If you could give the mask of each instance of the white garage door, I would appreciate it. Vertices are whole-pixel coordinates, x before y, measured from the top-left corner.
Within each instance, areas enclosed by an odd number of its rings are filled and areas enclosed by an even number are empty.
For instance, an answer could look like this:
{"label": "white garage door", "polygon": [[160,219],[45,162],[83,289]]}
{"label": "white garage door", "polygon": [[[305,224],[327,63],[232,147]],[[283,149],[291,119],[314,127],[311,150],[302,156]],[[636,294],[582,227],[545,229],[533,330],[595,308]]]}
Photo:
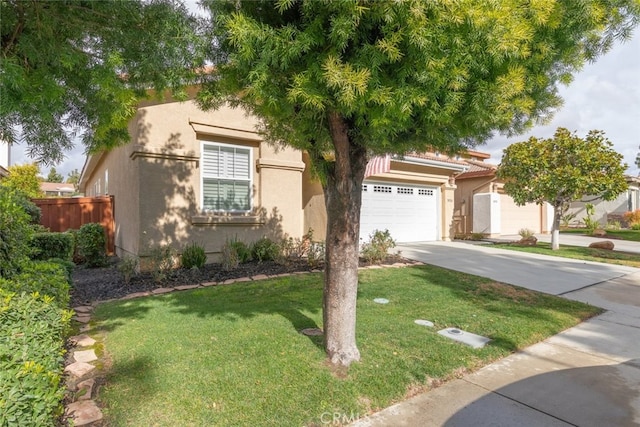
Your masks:
{"label": "white garage door", "polygon": [[365,182],[363,186],[360,231],[360,237],[363,241],[367,241],[374,230],[383,230],[388,229],[392,238],[398,242],[423,241],[433,241],[438,240],[439,220],[439,188],[435,187],[404,185],[396,185],[387,183]]}

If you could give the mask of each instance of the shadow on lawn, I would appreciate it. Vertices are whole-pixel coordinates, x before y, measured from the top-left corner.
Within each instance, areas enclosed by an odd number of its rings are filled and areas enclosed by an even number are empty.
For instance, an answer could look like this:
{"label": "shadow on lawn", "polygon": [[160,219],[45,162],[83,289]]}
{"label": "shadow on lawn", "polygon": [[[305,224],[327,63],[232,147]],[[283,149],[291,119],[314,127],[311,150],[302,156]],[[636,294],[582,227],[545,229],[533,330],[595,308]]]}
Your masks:
{"label": "shadow on lawn", "polygon": [[[175,312],[187,315],[196,315],[203,318],[216,317],[229,321],[253,318],[260,315],[278,315],[289,321],[296,332],[309,328],[320,328],[319,324],[308,315],[321,317],[322,297],[322,274],[308,274],[254,282],[243,282],[230,285],[223,285],[138,299],[119,304],[115,312],[110,309],[100,317],[104,319],[99,326],[101,330],[108,332],[144,316],[154,307],[167,301],[173,307]],[[307,336],[317,348],[323,348],[323,336]],[[316,291],[309,292],[310,288]]]}

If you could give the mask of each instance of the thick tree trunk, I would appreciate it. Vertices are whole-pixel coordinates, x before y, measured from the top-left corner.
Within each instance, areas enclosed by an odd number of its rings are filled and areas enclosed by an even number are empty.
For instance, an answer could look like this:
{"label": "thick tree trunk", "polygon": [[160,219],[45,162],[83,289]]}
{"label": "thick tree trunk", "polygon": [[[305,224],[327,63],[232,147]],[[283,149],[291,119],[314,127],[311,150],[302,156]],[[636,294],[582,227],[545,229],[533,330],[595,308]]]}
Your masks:
{"label": "thick tree trunk", "polygon": [[332,112],[328,117],[335,153],[335,161],[328,170],[324,190],[327,214],[326,261],[323,300],[323,315],[325,348],[330,362],[335,365],[347,366],[361,358],[356,343],[356,306],[358,279],[359,227],[361,201],[361,189],[366,163],[366,150],[350,141],[348,135],[348,127],[343,118]]}
{"label": "thick tree trunk", "polygon": [[561,218],[563,214],[563,208],[556,206],[554,206],[554,218],[553,222],[552,231],[551,250],[559,250],[559,232],[560,228]]}

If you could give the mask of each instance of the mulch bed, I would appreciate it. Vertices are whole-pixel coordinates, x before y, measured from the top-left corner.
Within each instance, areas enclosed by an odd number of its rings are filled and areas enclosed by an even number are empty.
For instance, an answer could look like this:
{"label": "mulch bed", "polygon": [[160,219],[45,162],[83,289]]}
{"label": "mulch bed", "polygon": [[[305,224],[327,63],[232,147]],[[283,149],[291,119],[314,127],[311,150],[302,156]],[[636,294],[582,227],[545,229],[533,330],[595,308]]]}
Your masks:
{"label": "mulch bed", "polygon": [[[112,257],[106,267],[96,268],[76,267],[73,276],[73,285],[71,291],[71,306],[79,306],[107,300],[121,298],[132,293],[147,292],[160,288],[199,284],[207,282],[222,282],[226,280],[263,275],[271,276],[281,274],[313,271],[305,259],[293,260],[285,264],[281,264],[270,261],[261,262],[253,261],[242,264],[236,269],[229,271],[224,271],[220,264],[206,264],[203,269],[197,270],[178,269],[173,271],[161,282],[156,282],[150,273],[144,273],[132,278],[128,284],[124,281],[123,275],[117,270],[118,258]],[[399,262],[412,262],[396,256],[390,256],[381,264],[393,264]],[[360,259],[361,266],[367,266],[366,262]]]}

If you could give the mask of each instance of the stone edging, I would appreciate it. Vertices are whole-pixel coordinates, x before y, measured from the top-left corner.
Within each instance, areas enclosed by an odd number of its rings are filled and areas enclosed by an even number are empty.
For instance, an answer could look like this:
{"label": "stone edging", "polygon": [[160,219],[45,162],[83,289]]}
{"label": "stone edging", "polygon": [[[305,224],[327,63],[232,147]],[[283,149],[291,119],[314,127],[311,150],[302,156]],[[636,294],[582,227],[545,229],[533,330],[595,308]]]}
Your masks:
{"label": "stone edging", "polygon": [[[102,424],[103,414],[94,399],[97,395],[96,382],[104,373],[97,369],[94,363],[105,363],[95,353],[94,345],[98,342],[87,334],[92,328],[89,324],[93,309],[100,304],[113,301],[120,301],[200,288],[276,278],[296,275],[322,272],[322,270],[312,270],[308,272],[298,272],[273,275],[259,275],[226,280],[219,282],[206,282],[199,284],[178,286],[170,288],[159,288],[149,291],[132,293],[123,297],[95,302],[90,306],[81,306],[73,308],[76,314],[72,319],[82,325],[80,329],[81,335],[70,337],[69,341],[73,346],[67,365],[64,370],[66,374],[66,385],[70,398],[65,410],[65,416],[72,421],[74,426],[98,427]],[[389,268],[396,268],[425,265],[421,262],[415,261],[407,263],[400,262],[388,265],[372,265],[364,267],[359,267],[359,270]]]}

